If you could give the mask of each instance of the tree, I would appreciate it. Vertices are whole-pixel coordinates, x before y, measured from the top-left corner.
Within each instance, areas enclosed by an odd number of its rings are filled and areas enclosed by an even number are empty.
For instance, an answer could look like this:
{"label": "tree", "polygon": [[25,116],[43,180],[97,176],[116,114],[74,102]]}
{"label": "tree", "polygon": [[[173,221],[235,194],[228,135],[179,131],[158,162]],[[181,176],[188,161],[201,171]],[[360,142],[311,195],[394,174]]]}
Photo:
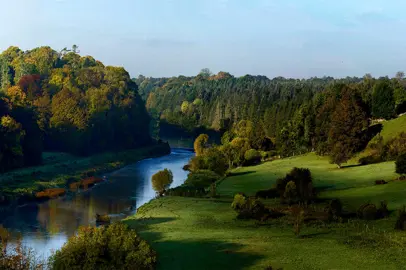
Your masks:
{"label": "tree", "polygon": [[165,170],[160,171],[153,175],[151,180],[153,188],[161,197],[173,182],[173,175],[171,171],[167,169],[163,169]]}
{"label": "tree", "polygon": [[393,117],[395,113],[395,108],[394,91],[389,80],[386,78],[378,80],[378,82],[374,87],[372,97],[372,115],[376,118],[380,118],[389,119]]}
{"label": "tree", "polygon": [[396,173],[401,175],[405,175],[406,173],[406,153],[399,155],[396,161]]}
{"label": "tree", "polygon": [[398,71],[396,74],[396,79],[399,80],[403,80],[405,77],[405,73],[402,71]]}
{"label": "tree", "polygon": [[363,140],[363,136],[362,136],[364,128],[368,127],[369,122],[367,113],[365,112],[361,99],[355,94],[353,94],[351,89],[347,87],[343,87],[341,98],[334,111],[331,118],[331,124],[328,136],[328,144],[330,152],[331,162],[338,165],[340,169],[342,164],[351,158],[353,154],[360,150]]}
{"label": "tree", "polygon": [[200,134],[196,139],[194,143],[194,149],[197,157],[203,154],[204,150],[207,146],[208,140],[209,140],[209,136],[206,134]]}
{"label": "tree", "polygon": [[206,78],[212,76],[212,71],[211,73],[210,69],[206,68],[204,68],[200,71],[199,75],[201,75]]}
{"label": "tree", "polygon": [[72,236],[64,245],[61,249],[55,252],[50,259],[50,267],[53,269],[143,269],[147,270],[155,268],[156,261],[156,254],[148,244],[144,240],[140,239],[136,232],[123,223],[115,223],[109,226],[91,227],[81,227],[76,235]]}

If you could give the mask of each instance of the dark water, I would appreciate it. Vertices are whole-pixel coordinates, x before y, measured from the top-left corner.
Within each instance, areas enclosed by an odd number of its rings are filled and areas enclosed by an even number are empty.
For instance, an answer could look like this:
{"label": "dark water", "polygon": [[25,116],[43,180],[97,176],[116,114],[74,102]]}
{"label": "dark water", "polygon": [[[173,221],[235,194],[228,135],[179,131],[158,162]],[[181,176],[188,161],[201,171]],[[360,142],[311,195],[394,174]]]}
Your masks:
{"label": "dark water", "polygon": [[3,226],[12,232],[19,233],[25,246],[33,249],[41,258],[47,258],[53,250],[59,249],[77,230],[79,226],[88,225],[95,225],[95,214],[109,214],[113,220],[118,220],[135,213],[135,209],[146,203],[155,196],[150,180],[152,175],[158,171],[167,168],[173,172],[174,180],[172,187],[182,185],[188,174],[182,168],[194,154],[190,151],[179,149],[173,149],[171,154],[163,157],[144,160],[109,174],[106,174],[108,181],[96,186],[89,191],[77,194],[72,197],[66,197],[35,205],[29,205],[16,209],[14,214],[3,222]]}

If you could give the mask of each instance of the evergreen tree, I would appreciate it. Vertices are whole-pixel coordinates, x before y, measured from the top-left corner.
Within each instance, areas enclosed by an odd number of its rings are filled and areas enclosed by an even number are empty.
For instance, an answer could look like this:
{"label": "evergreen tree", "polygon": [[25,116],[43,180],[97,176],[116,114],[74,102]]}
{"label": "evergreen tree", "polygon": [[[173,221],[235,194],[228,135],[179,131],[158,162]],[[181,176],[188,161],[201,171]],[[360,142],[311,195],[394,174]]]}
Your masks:
{"label": "evergreen tree", "polygon": [[339,168],[340,166],[351,158],[353,154],[357,152],[362,144],[363,138],[363,130],[368,127],[369,122],[368,117],[361,100],[357,95],[353,93],[352,89],[348,87],[344,87],[341,93],[341,97],[332,115],[330,129],[328,135],[328,145],[332,163],[337,164]]}
{"label": "evergreen tree", "polygon": [[372,115],[376,118],[380,118],[389,119],[393,117],[395,112],[395,108],[394,91],[389,80],[390,79],[380,79],[374,87],[372,97]]}

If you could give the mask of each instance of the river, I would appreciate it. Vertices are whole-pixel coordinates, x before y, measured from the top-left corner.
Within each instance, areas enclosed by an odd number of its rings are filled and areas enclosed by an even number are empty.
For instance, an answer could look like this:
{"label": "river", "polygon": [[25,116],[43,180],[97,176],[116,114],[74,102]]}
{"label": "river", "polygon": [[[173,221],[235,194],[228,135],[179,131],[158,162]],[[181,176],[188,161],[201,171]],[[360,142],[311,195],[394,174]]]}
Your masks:
{"label": "river", "polygon": [[92,225],[96,224],[95,214],[109,214],[113,220],[119,220],[135,213],[138,208],[155,197],[150,180],[152,175],[160,170],[167,168],[173,172],[174,181],[171,187],[181,186],[188,175],[182,168],[194,154],[190,151],[174,148],[170,155],[157,158],[146,159],[106,175],[108,181],[96,186],[89,191],[77,193],[73,196],[56,199],[44,203],[17,208],[13,214],[3,221],[3,226],[13,233],[19,234],[22,238],[23,245],[33,250],[42,260],[48,258],[52,251],[60,249],[70,236],[74,235],[79,226]]}

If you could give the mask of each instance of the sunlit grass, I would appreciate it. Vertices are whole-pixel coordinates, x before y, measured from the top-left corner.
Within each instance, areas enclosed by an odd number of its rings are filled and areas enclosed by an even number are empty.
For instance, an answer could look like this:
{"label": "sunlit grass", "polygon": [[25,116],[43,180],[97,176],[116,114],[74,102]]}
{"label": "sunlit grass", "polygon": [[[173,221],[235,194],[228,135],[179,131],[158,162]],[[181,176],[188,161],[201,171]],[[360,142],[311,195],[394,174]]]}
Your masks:
{"label": "sunlit grass", "polygon": [[[273,220],[261,225],[254,221],[237,221],[235,212],[231,208],[232,196],[239,191],[253,195],[258,190],[271,188],[277,178],[282,177],[294,167],[310,168],[314,179],[315,186],[324,190],[318,195],[323,198],[339,198],[343,201],[345,210],[354,211],[363,203],[370,202],[378,204],[383,200],[388,200],[390,210],[397,210],[402,204],[406,204],[406,182],[392,181],[398,177],[394,172],[395,168],[393,162],[339,169],[325,158],[312,154],[302,156],[270,162],[255,166],[236,169],[231,176],[223,180],[218,186],[217,190],[220,195],[219,199],[204,199],[173,197],[158,199],[142,207],[137,214],[125,220],[147,240],[158,253],[159,269],[263,269],[267,266],[280,267],[284,269],[401,269],[406,263],[405,251],[406,233],[393,231],[397,213],[394,211],[389,218],[367,222],[359,220],[352,220],[348,223],[339,223],[307,225],[301,230],[301,239],[294,236],[293,229],[286,218]],[[392,182],[385,185],[375,186],[374,181],[382,179]],[[276,203],[271,200],[264,203]]]}

